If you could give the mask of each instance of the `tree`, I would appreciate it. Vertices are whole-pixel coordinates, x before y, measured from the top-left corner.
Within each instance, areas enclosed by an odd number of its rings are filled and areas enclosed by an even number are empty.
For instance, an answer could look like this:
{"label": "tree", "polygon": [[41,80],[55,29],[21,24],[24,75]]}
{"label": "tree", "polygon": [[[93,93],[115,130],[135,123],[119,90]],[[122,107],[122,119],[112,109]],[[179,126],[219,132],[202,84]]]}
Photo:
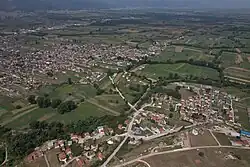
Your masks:
{"label": "tree", "polygon": [[36,104],[36,100],[35,97],[36,99],[35,95],[30,95],[27,100],[28,100],[28,102],[32,104]]}
{"label": "tree", "polygon": [[38,106],[41,108],[43,108],[44,104],[44,97],[38,97],[36,101],[37,101]]}
{"label": "tree", "polygon": [[37,99],[37,103],[40,108],[46,108],[50,106],[51,104],[51,100],[48,98],[42,97],[38,97]]}
{"label": "tree", "polygon": [[52,99],[51,106],[52,108],[56,108],[60,105],[62,101],[59,99]]}
{"label": "tree", "polygon": [[173,118],[173,113],[169,113],[169,118]]}
{"label": "tree", "polygon": [[199,152],[198,155],[202,157],[204,157],[204,153],[203,152]]}
{"label": "tree", "polygon": [[19,109],[23,108],[22,107],[21,105],[18,105],[14,108]]}
{"label": "tree", "polygon": [[72,83],[72,79],[70,78],[68,78],[68,84],[71,85]]}
{"label": "tree", "polygon": [[60,104],[57,109],[60,114],[63,114],[67,112],[70,112],[76,108],[77,106],[74,101],[67,101],[65,102]]}

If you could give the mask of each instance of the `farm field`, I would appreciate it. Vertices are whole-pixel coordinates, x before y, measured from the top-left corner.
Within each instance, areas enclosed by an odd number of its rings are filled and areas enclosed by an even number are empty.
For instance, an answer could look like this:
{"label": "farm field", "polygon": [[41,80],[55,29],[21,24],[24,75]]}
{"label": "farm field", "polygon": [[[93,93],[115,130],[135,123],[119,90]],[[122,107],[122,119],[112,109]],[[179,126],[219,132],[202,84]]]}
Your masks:
{"label": "farm field", "polygon": [[156,79],[159,77],[168,77],[170,73],[176,73],[180,75],[181,76],[193,75],[194,76],[208,78],[214,79],[218,79],[219,75],[219,73],[215,70],[210,68],[197,66],[192,65],[183,63],[179,63],[175,64],[156,64],[148,65],[140,72],[143,74],[144,74],[149,77]]}
{"label": "farm field", "polygon": [[203,57],[203,54],[201,52],[192,50],[192,49],[185,48],[181,46],[178,46],[174,47],[169,47],[164,50],[160,55],[153,58],[154,61],[158,61],[162,62],[166,61],[170,59],[174,61],[179,60],[183,60],[194,59],[198,60]]}
{"label": "farm field", "polygon": [[250,130],[250,126],[249,119],[247,111],[247,110],[248,109],[243,106],[237,106],[235,107],[238,111],[239,112],[235,112],[235,115],[239,117],[238,123],[239,122],[241,124],[244,129]]}
{"label": "farm field", "polygon": [[236,67],[230,67],[224,70],[225,75],[231,76],[247,80],[250,80],[250,70],[245,69]]}
{"label": "farm field", "polygon": [[[250,164],[249,150],[233,149],[222,148],[218,149],[212,148],[208,148],[210,149],[203,149],[187,151],[173,153],[157,155],[142,160],[146,162],[152,167],[165,167],[167,163],[169,165],[167,166],[176,167],[216,167],[214,166],[223,167],[221,166],[229,167],[233,167],[237,166],[242,167],[248,167]],[[229,155],[240,157],[240,159],[237,159],[237,158],[233,160],[229,158],[225,158]],[[203,152],[204,156],[200,156],[199,153]],[[133,165],[129,165],[126,167],[130,167]]]}
{"label": "farm field", "polygon": [[230,146],[231,144],[229,140],[228,136],[227,136],[223,133],[221,133],[213,132],[214,135],[217,139],[221,145]]}
{"label": "farm field", "polygon": [[235,66],[237,64],[235,63],[236,57],[237,54],[236,53],[228,52],[223,52],[220,59],[221,59],[222,63],[222,66],[226,68],[231,66]]}
{"label": "farm field", "polygon": [[46,86],[40,89],[39,92],[36,93],[40,95],[49,94],[47,95],[51,98],[60,98],[62,101],[67,100],[79,100],[83,98],[84,97],[92,97],[96,95],[96,90],[93,86],[89,85],[74,84],[72,85],[67,84],[64,84],[60,85],[54,85]]}
{"label": "farm field", "polygon": [[[36,121],[48,121],[50,122],[55,121],[59,121],[66,124],[80,120],[82,120],[92,116],[95,117],[100,117],[106,115],[114,115],[113,113],[108,110],[106,110],[88,102],[84,102],[78,106],[78,108],[73,111],[69,113],[66,113],[62,115],[57,112],[56,109],[48,108],[38,108],[26,114],[22,115],[17,119],[18,121],[14,120],[10,122],[5,126],[10,127],[16,129],[21,129],[27,127],[31,122]],[[8,117],[13,117],[13,114]]]}

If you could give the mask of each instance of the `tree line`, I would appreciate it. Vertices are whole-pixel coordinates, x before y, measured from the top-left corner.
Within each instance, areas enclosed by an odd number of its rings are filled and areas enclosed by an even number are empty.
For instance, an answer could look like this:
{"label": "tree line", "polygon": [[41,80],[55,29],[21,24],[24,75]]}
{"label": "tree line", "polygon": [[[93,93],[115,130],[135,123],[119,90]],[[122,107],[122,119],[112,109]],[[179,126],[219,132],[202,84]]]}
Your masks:
{"label": "tree line", "polygon": [[37,97],[34,95],[30,95],[27,100],[32,104],[36,104],[40,107],[38,108],[45,108],[52,107],[53,109],[57,109],[58,113],[62,114],[73,111],[73,110],[77,108],[77,106],[75,102],[71,100],[63,102],[59,99],[50,99],[47,95],[43,96],[39,96]]}

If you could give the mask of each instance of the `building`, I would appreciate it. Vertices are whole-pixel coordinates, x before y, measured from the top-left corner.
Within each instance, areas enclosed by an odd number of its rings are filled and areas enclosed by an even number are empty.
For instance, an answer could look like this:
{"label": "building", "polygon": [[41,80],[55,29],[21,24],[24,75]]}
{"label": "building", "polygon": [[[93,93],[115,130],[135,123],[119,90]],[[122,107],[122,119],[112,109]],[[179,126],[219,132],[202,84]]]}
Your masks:
{"label": "building", "polygon": [[240,132],[241,136],[243,136],[250,137],[250,132],[241,130]]}
{"label": "building", "polygon": [[81,159],[77,158],[76,160],[79,167],[83,167],[84,163]]}
{"label": "building", "polygon": [[67,162],[67,158],[65,153],[63,152],[61,152],[58,156],[59,161],[66,163]]}
{"label": "building", "polygon": [[68,155],[72,154],[72,152],[70,148],[66,148],[65,153]]}

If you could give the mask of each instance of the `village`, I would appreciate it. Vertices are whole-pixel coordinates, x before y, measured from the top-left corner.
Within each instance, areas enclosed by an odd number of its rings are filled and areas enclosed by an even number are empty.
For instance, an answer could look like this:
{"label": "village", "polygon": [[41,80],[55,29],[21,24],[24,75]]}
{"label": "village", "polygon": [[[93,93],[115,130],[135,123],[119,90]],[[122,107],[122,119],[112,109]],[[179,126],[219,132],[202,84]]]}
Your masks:
{"label": "village", "polygon": [[[220,146],[227,145],[239,147],[250,147],[250,135],[248,131],[234,129],[241,129],[241,125],[235,121],[232,102],[240,99],[210,86],[184,83],[173,83],[173,85],[180,87],[180,91],[185,93],[180,100],[163,93],[155,93],[142,105],[137,114],[130,116],[122,123],[118,124],[116,129],[109,128],[107,125],[98,127],[93,133],[69,134],[69,140],[56,140],[49,141],[38,147],[27,157],[27,161],[32,164],[38,159],[44,156],[45,160],[52,150],[56,150],[53,153],[58,165],[66,166],[75,162],[79,167],[84,166],[90,166],[94,164],[102,164],[104,160],[108,158],[113,151],[124,141],[129,145],[136,148],[143,144],[155,140],[164,141],[162,137],[170,135],[174,137],[170,143],[161,142],[155,147],[149,147],[141,151],[141,155],[149,154],[171,149],[187,148],[196,147],[204,145],[209,146],[219,145]],[[120,162],[126,162],[126,158],[120,158]],[[138,157],[138,154],[130,157],[132,158]]]}
{"label": "village", "polygon": [[12,36],[0,37],[1,44],[0,49],[0,53],[2,56],[0,67],[0,77],[1,91],[11,96],[19,95],[24,91],[35,89],[45,85],[54,84],[58,84],[64,82],[60,77],[60,74],[69,75],[69,76],[79,78],[78,82],[82,84],[88,84],[99,83],[106,75],[108,70],[116,70],[123,69],[130,65],[132,61],[138,61],[144,58],[155,54],[161,50],[161,47],[157,46],[153,46],[146,50],[139,49],[125,45],[110,45],[102,43],[94,44],[77,44],[70,40],[61,38],[51,39],[43,39],[43,44],[27,46],[27,41],[18,38],[18,37],[14,35]]}

